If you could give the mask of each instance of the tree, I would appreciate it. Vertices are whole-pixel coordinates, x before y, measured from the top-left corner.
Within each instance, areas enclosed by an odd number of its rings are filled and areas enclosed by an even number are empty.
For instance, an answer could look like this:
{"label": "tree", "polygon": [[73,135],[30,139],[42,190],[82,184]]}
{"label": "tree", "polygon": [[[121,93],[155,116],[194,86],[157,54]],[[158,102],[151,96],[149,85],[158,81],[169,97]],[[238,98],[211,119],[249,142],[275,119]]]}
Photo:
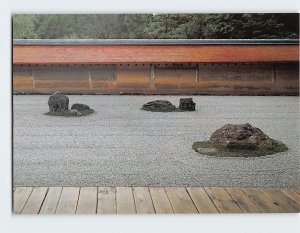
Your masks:
{"label": "tree", "polygon": [[13,18],[13,37],[26,39],[33,38],[52,39],[61,38],[121,39],[119,38],[140,39],[144,38],[163,39],[246,39],[299,38],[299,14],[95,14],[63,15],[52,15],[15,15]]}
{"label": "tree", "polygon": [[38,35],[35,30],[36,30],[36,21],[37,23],[36,16],[34,15],[14,15],[13,18],[13,38],[16,39],[23,39],[38,38]]}

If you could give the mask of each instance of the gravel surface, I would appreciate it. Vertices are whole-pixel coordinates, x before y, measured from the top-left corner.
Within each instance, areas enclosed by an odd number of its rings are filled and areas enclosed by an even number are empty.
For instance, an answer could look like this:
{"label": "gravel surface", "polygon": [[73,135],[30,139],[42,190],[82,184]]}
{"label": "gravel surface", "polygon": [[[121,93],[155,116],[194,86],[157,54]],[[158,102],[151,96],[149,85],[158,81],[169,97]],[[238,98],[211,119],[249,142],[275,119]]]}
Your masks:
{"label": "gravel surface", "polygon": [[[178,107],[180,96],[88,96],[84,95],[78,96],[70,95],[70,106],[77,102],[87,104],[97,112],[91,115],[77,118],[56,117],[43,115],[48,109],[47,102],[49,96],[13,96],[14,117],[13,134],[14,141],[13,160],[13,177],[15,186],[202,186],[275,187],[300,187],[299,170],[299,97],[198,96],[193,96],[197,112],[150,112],[139,110],[144,103],[159,99],[169,100]],[[227,123],[247,123],[260,128],[272,138],[283,141],[289,148],[287,152],[256,158],[218,158],[201,155],[192,150],[192,142],[207,140],[213,131]]]}

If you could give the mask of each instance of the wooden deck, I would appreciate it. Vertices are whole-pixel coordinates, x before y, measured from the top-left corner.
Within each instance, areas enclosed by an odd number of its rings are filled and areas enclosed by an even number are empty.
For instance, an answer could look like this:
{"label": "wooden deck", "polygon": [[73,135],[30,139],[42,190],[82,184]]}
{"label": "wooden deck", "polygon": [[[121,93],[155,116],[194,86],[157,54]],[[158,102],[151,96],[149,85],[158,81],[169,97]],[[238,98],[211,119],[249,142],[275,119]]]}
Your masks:
{"label": "wooden deck", "polygon": [[267,189],[245,188],[199,187],[114,187],[19,187],[15,187],[13,191],[13,213],[16,214],[118,214],[155,214],[214,213],[296,213],[300,212],[300,189]]}

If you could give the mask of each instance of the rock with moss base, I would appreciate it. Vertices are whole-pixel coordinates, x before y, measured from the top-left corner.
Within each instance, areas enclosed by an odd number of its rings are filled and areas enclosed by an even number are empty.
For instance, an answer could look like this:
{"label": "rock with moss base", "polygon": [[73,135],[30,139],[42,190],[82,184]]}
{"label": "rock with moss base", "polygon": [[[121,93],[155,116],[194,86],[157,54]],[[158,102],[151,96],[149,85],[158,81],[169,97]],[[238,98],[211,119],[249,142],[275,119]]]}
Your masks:
{"label": "rock with moss base", "polygon": [[275,145],[275,140],[269,137],[265,134],[258,128],[253,127],[248,123],[244,124],[228,124],[217,130],[212,134],[209,141],[214,145],[229,148],[235,148],[248,149],[255,148],[266,149],[270,149]]}
{"label": "rock with moss base", "polygon": [[58,91],[54,93],[54,94],[49,97],[48,102],[49,108],[49,112],[63,112],[68,110],[69,102],[69,98],[61,92]]}
{"label": "rock with moss base", "polygon": [[147,103],[142,106],[142,110],[151,111],[167,112],[174,111],[176,107],[171,103],[169,101],[163,100],[155,100],[157,101],[152,101]]}
{"label": "rock with moss base", "polygon": [[256,148],[269,150],[274,147],[276,141],[265,134],[258,128],[252,126],[248,123],[244,124],[228,124],[217,130],[211,135],[210,139],[210,143],[216,146],[220,146],[225,148],[246,149],[254,149]]}
{"label": "rock with moss base", "polygon": [[284,143],[275,140],[264,134],[260,129],[253,127],[248,123],[244,124],[228,124],[217,130],[212,134],[209,141],[203,141],[195,142],[191,147],[198,153],[212,156],[225,157],[255,157],[269,155],[280,152],[284,152],[288,149]]}

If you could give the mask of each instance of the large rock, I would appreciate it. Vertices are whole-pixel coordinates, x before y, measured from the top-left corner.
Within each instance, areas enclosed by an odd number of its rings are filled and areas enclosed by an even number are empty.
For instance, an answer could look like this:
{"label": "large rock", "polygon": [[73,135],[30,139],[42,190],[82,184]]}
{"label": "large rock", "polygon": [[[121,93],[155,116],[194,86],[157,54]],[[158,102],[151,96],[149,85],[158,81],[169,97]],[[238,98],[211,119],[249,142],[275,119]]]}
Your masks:
{"label": "large rock", "polygon": [[192,98],[181,98],[180,100],[179,109],[181,109],[187,111],[195,111],[195,108],[196,104],[194,103]]}
{"label": "large rock", "polygon": [[172,111],[176,108],[173,104],[168,101],[164,100],[157,100],[155,101],[149,102],[143,105],[142,109],[144,110],[151,111]]}
{"label": "large rock", "polygon": [[57,91],[52,95],[50,96],[48,101],[49,109],[50,112],[62,112],[67,111],[69,107],[68,108],[69,102],[69,98],[61,92]]}
{"label": "large rock", "polygon": [[75,109],[79,111],[86,110],[90,110],[90,107],[89,106],[84,104],[76,103],[77,104],[73,104],[71,108],[71,109]]}
{"label": "large rock", "polygon": [[274,145],[275,141],[266,135],[258,128],[253,127],[248,123],[244,124],[228,124],[217,130],[211,135],[210,142],[215,145],[229,148],[248,149],[253,149],[257,148],[264,149],[271,149]]}

